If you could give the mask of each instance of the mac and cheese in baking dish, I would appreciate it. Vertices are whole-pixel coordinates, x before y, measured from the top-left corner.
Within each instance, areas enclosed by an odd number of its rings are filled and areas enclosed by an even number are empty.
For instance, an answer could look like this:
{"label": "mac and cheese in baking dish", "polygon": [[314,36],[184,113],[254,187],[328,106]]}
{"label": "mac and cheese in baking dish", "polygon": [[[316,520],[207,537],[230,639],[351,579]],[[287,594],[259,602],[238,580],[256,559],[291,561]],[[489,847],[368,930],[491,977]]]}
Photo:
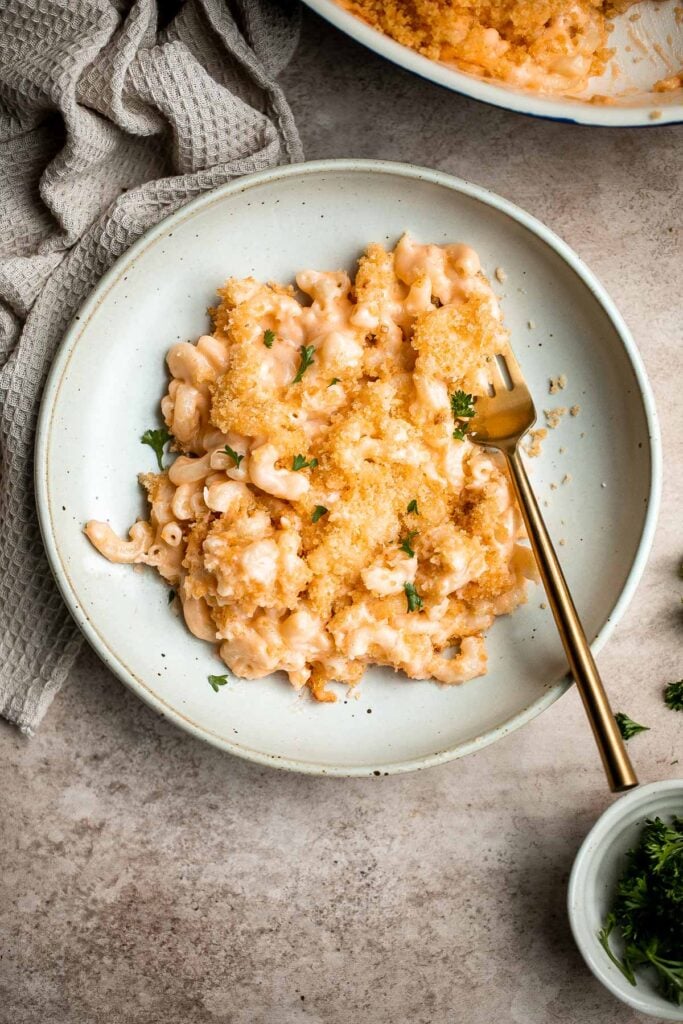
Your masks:
{"label": "mac and cheese in baking dish", "polygon": [[378,30],[431,59],[453,65],[470,74],[503,82],[516,87],[549,94],[577,94],[585,88],[590,77],[602,74],[613,53],[609,47],[610,17],[628,9],[641,0],[459,0],[337,0],[341,5]]}
{"label": "mac and cheese in baking dish", "polygon": [[406,234],[392,252],[372,243],[360,260],[354,282],[344,271],[300,271],[295,287],[232,277],[220,291],[211,334],[173,346],[166,357],[172,380],[160,406],[177,455],[167,470],[140,476],[150,504],[149,520],[135,523],[124,541],[106,523],[89,521],[85,531],[96,548],[111,561],[152,565],[178,594],[189,630],[214,645],[235,676],[257,679],[282,669],[296,688],[308,687],[319,701],[335,700],[330,682],[356,684],[369,664],[388,665],[412,677],[455,685],[486,671],[485,633],[497,615],[508,613],[525,600],[526,582],[536,571],[501,459],[469,443],[466,430],[475,396],[484,392],[486,360],[505,350],[507,338],[498,303],[473,250],[464,245],[422,245]]}

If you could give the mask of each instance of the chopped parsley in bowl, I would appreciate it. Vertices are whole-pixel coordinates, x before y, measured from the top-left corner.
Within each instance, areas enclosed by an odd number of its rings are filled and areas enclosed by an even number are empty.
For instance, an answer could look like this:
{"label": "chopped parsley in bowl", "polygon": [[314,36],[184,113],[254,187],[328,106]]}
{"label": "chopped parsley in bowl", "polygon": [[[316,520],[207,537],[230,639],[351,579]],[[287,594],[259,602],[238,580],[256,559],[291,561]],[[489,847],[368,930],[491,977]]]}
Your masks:
{"label": "chopped parsley in bowl", "polygon": [[666,1020],[683,1021],[683,780],[657,782],[634,790],[615,802],[597,821],[576,856],[569,883],[568,910],[572,931],[582,956],[595,976],[618,998],[638,1011]]}
{"label": "chopped parsley in bowl", "polygon": [[[678,1006],[683,1006],[683,816],[674,816],[667,822],[658,817],[647,819],[637,845],[628,852],[626,867],[616,886],[612,905],[598,936],[607,954],[632,985],[637,985],[640,968],[651,968],[657,974],[657,990],[668,1000]],[[611,936],[614,930],[623,942],[623,952],[618,956],[612,949]]]}

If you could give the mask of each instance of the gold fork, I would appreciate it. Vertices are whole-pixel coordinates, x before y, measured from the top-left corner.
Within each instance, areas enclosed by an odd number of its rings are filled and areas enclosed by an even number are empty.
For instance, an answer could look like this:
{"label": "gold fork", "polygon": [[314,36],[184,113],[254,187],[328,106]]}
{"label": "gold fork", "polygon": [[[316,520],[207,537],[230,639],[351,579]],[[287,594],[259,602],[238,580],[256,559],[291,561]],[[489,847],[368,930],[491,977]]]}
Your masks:
{"label": "gold fork", "polygon": [[632,766],[578,615],[520,455],[520,441],[537,419],[532,398],[513,353],[508,346],[505,354],[489,360],[489,395],[475,399],[475,413],[468,432],[469,439],[479,445],[497,449],[504,454],[540,573],[571,670],[590,722],[611,790],[616,793],[636,786],[638,781]]}

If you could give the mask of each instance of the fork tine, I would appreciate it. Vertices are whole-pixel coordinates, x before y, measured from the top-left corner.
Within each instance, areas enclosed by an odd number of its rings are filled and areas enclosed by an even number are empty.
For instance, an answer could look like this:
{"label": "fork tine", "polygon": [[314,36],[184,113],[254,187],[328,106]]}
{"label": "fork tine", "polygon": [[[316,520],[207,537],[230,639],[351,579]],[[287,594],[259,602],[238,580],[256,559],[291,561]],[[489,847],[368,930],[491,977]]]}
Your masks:
{"label": "fork tine", "polygon": [[498,394],[507,391],[507,387],[497,360],[496,356],[492,356],[489,363],[489,379],[494,389],[495,394]]}
{"label": "fork tine", "polygon": [[483,367],[486,376],[488,393],[477,398],[474,418],[471,422],[469,434],[474,443],[499,449],[509,454],[514,450],[520,439],[536,421],[536,413],[531,394],[525,382],[520,368],[510,349],[506,347],[500,355],[487,357]]}
{"label": "fork tine", "polygon": [[513,386],[518,387],[527,387],[523,374],[510,345],[508,344],[502,356],[505,362]]}

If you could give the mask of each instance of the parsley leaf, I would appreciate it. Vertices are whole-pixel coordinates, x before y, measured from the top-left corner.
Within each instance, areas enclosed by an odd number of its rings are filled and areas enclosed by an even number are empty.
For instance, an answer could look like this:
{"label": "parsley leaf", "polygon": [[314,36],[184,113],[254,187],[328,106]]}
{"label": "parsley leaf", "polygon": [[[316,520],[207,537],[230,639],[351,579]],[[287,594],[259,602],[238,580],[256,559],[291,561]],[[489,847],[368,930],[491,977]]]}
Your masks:
{"label": "parsley leaf", "polygon": [[154,450],[160,471],[163,472],[164,468],[162,460],[164,446],[173,438],[165,426],[155,430],[148,430],[140,437],[141,443],[148,445]]}
{"label": "parsley leaf", "polygon": [[649,731],[649,727],[643,726],[633,721],[630,717],[623,713],[619,712],[614,715],[622,737],[626,741],[642,731]]}
{"label": "parsley leaf", "polygon": [[274,331],[268,329],[264,331],[263,340],[265,347],[269,349],[272,348],[275,339],[275,335]]}
{"label": "parsley leaf", "polygon": [[340,378],[336,377],[332,379],[328,385],[328,388],[333,386],[340,382]]}
{"label": "parsley leaf", "polygon": [[419,534],[417,530],[409,531],[407,536],[400,541],[400,549],[406,553],[410,558],[415,557],[415,552],[411,545],[413,538]]}
{"label": "parsley leaf", "polygon": [[417,499],[412,499],[408,505],[406,511],[411,514],[419,515]]}
{"label": "parsley leaf", "polygon": [[614,913],[607,914],[603,928],[598,933],[598,939],[610,959],[626,978],[633,987],[637,984],[635,976],[630,966],[620,961],[612,951],[609,942],[609,937],[616,924]]}
{"label": "parsley leaf", "polygon": [[224,448],[224,453],[228,455],[232,460],[235,466],[235,467],[239,468],[241,462],[244,458],[244,455],[239,453],[234,450],[228,445],[226,444]]}
{"label": "parsley leaf", "polygon": [[404,585],[404,590],[407,598],[408,612],[420,611],[423,606],[422,598],[419,596],[413,583],[407,582]]}
{"label": "parsley leaf", "polygon": [[319,519],[323,517],[328,512],[327,508],[321,505],[316,505],[311,517],[311,521],[314,523],[317,523]]}
{"label": "parsley leaf", "polygon": [[678,711],[683,711],[683,680],[671,683],[664,689],[664,702],[671,710]]}
{"label": "parsley leaf", "polygon": [[314,358],[315,346],[305,346],[301,345],[299,350],[301,358],[299,367],[296,375],[292,382],[292,383],[296,383],[300,382],[307,368],[314,362]]}
{"label": "parsley leaf", "polygon": [[453,433],[453,437],[458,440],[464,440],[468,430],[468,425],[461,421],[471,419],[475,414],[473,395],[467,393],[459,389],[450,396],[451,409],[456,425]]}
{"label": "parsley leaf", "polygon": [[208,675],[207,679],[214,692],[218,692],[220,687],[224,686],[229,682],[228,675]]}
{"label": "parsley leaf", "polygon": [[454,419],[474,418],[475,412],[473,401],[473,395],[466,393],[462,390],[458,390],[450,396],[451,408]]}
{"label": "parsley leaf", "polygon": [[[669,824],[658,818],[646,820],[637,846],[628,852],[623,873],[617,884],[613,902],[597,937],[607,954],[632,985],[637,985],[636,968],[649,966],[655,970],[661,995],[676,1005],[683,1006],[683,916],[680,911],[683,900],[683,817],[674,817]],[[610,947],[610,935],[615,928],[620,932],[623,943],[623,955],[617,956]]]}
{"label": "parsley leaf", "polygon": [[315,468],[318,464],[318,460],[314,458],[308,462],[304,455],[298,454],[293,458],[292,467],[292,471],[298,471],[305,468]]}

